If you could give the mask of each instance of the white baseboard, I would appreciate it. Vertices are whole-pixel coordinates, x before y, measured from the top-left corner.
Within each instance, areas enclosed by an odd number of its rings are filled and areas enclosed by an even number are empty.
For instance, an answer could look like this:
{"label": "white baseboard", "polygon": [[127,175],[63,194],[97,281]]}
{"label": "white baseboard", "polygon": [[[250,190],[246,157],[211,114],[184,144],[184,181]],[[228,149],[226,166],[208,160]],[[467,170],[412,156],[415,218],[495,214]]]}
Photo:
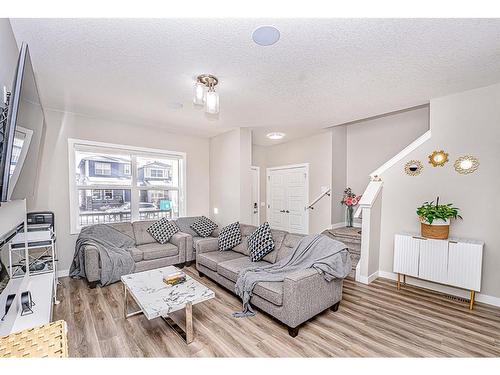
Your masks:
{"label": "white baseboard", "polygon": [[359,272],[357,271],[356,270],[355,281],[365,284],[369,284],[379,277],[379,272],[377,271],[367,277],[359,275]]}
{"label": "white baseboard", "polygon": [[61,270],[57,271],[57,277],[59,278],[64,277],[68,277],[69,275],[69,269],[65,270]]}
{"label": "white baseboard", "polygon": [[[470,296],[469,291],[453,287],[435,283],[407,276],[406,278],[407,284],[428,289],[446,294],[468,299]],[[475,298],[476,301],[495,306],[500,307],[500,298],[498,297],[483,294],[479,293],[476,293]],[[397,274],[392,272],[382,271],[378,271],[378,277],[385,278],[393,280],[397,280]]]}

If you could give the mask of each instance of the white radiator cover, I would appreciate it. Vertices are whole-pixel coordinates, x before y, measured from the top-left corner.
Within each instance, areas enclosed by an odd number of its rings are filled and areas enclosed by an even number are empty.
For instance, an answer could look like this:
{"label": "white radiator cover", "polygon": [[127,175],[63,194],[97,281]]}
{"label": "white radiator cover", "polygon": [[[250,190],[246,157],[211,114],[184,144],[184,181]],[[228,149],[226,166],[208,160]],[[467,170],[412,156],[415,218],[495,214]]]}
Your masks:
{"label": "white radiator cover", "polygon": [[412,234],[396,234],[395,239],[393,272],[402,274],[438,283],[480,292],[481,284],[482,262],[484,242],[456,239],[439,240],[427,239]]}

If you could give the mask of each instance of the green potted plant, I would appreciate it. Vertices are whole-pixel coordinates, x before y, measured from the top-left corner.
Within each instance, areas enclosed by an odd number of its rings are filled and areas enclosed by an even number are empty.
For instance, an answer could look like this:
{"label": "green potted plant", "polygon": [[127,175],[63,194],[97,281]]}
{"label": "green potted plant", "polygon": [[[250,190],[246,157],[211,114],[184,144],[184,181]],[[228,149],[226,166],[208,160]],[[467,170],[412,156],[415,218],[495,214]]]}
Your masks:
{"label": "green potted plant", "polygon": [[421,222],[421,235],[424,237],[434,239],[448,239],[449,233],[450,219],[462,219],[462,217],[458,214],[459,208],[454,207],[452,203],[440,205],[439,202],[439,198],[438,196],[434,205],[434,201],[430,202],[426,202],[417,208],[416,212]]}

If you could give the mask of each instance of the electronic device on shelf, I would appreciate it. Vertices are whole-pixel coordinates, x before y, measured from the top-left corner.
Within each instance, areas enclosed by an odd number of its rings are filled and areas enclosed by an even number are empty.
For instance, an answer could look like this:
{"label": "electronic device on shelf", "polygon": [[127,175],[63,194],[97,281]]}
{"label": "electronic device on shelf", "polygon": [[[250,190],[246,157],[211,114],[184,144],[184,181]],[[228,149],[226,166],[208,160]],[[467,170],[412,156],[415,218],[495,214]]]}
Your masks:
{"label": "electronic device on shelf", "polygon": [[31,212],[27,213],[27,223],[28,227],[27,230],[29,231],[50,230],[54,230],[55,220],[55,216],[53,212],[47,211],[41,212]]}
{"label": "electronic device on shelf", "polygon": [[35,302],[32,299],[31,293],[30,291],[26,291],[21,293],[21,307],[22,311],[21,312],[21,316],[30,315],[28,314],[33,314],[33,312],[32,307],[35,306]]}
{"label": "electronic device on shelf", "polygon": [[16,294],[9,294],[7,297],[5,307],[4,314],[1,319],[1,321],[3,321],[5,317],[8,313],[12,304],[13,300],[14,301]]}

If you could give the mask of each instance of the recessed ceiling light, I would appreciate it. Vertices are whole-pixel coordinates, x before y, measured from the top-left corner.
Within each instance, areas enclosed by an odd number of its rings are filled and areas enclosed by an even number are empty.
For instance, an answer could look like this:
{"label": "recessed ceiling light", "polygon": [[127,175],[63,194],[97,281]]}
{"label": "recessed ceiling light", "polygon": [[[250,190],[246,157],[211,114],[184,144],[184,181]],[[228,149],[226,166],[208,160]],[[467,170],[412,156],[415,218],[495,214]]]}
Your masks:
{"label": "recessed ceiling light", "polygon": [[255,43],[262,46],[269,46],[275,44],[280,38],[280,33],[278,29],[273,26],[261,26],[253,31],[252,38]]}
{"label": "recessed ceiling light", "polygon": [[285,134],[280,132],[271,132],[266,135],[267,137],[268,138],[272,140],[279,140],[285,137]]}

